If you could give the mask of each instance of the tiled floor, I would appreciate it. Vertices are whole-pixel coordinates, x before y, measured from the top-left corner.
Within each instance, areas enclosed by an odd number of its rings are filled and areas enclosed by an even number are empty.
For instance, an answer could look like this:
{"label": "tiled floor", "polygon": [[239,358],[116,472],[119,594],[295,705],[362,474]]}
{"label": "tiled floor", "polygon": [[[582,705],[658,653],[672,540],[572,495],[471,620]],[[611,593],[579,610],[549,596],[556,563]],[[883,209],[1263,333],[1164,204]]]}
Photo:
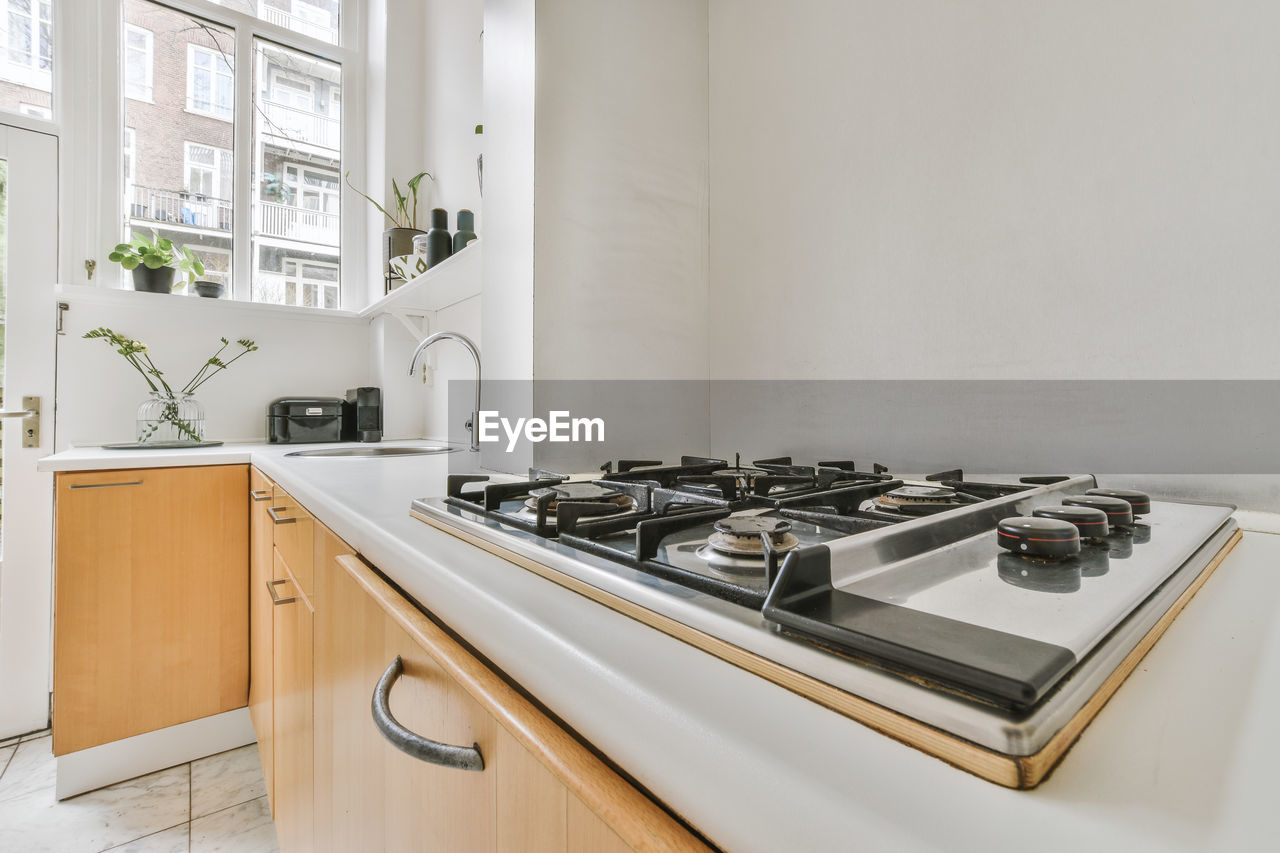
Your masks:
{"label": "tiled floor", "polygon": [[55,764],[47,731],[0,743],[0,851],[7,853],[99,853],[107,850],[134,853],[161,853],[229,851],[236,853],[270,853],[279,850],[270,817],[256,745],[251,745],[143,776],[60,802],[54,796]]}

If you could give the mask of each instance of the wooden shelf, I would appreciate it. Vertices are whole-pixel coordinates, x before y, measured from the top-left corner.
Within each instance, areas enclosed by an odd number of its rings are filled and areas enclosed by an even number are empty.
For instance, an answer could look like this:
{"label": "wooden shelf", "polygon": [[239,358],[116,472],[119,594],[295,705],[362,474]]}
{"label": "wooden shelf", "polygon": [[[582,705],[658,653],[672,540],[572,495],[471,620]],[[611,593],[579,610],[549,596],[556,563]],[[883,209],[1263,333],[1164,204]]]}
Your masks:
{"label": "wooden shelf", "polygon": [[430,269],[425,273],[410,280],[359,312],[361,317],[370,318],[384,314],[396,314],[403,311],[437,311],[479,294],[482,287],[482,257],[480,243],[476,242]]}

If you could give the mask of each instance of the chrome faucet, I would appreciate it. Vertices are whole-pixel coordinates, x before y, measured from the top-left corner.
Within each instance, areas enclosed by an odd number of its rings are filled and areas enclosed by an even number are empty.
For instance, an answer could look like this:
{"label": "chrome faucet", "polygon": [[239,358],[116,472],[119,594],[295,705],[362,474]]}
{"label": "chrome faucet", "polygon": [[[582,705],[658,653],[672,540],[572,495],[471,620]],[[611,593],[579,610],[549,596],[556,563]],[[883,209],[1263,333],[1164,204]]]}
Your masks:
{"label": "chrome faucet", "polygon": [[481,398],[481,358],[477,347],[470,339],[461,334],[448,331],[442,331],[426,337],[418,345],[412,357],[408,372],[411,377],[415,374],[419,358],[428,347],[441,340],[454,340],[467,348],[474,360],[476,372],[475,400],[471,417],[465,425],[471,434],[470,451],[478,453],[480,449],[478,435]]}

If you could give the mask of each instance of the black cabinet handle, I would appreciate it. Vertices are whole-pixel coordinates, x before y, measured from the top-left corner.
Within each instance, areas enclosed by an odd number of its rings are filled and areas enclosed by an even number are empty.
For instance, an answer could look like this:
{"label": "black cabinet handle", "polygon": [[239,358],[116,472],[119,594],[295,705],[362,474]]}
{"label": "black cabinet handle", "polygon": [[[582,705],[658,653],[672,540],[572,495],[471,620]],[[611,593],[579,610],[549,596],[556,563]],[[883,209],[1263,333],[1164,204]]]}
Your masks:
{"label": "black cabinet handle", "polygon": [[389,699],[392,687],[404,672],[403,659],[398,655],[381,677],[374,691],[372,701],[372,714],[375,725],[386,740],[399,750],[413,757],[440,766],[471,771],[483,771],[484,763],[478,744],[466,747],[440,743],[421,736],[406,728],[395,719],[390,710]]}

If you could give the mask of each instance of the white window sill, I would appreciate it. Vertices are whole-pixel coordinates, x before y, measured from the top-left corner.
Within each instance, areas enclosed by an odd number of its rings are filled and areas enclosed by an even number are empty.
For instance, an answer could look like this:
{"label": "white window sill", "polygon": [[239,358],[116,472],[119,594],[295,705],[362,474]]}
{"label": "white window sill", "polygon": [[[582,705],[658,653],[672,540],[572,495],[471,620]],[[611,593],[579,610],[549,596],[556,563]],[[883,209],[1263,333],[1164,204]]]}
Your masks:
{"label": "white window sill", "polygon": [[180,311],[211,311],[286,314],[293,317],[306,317],[322,322],[357,324],[368,322],[366,318],[353,311],[241,301],[224,298],[215,299],[181,294],[158,294],[105,286],[60,284],[54,288],[55,298],[73,305],[116,304],[134,303],[140,307],[164,308]]}

